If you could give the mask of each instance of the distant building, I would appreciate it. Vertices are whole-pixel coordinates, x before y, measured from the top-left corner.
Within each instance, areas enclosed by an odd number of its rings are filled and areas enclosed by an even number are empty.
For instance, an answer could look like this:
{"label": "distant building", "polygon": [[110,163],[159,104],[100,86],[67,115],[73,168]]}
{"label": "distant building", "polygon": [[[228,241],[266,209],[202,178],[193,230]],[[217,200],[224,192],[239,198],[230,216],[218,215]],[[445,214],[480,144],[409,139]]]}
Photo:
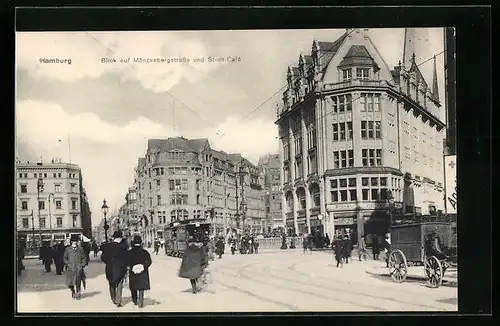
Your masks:
{"label": "distant building", "polygon": [[434,57],[434,76],[432,84],[427,84],[415,59],[415,40],[417,36],[415,29],[406,29],[403,63],[391,70],[380,55],[366,29],[348,30],[334,42],[313,41],[310,55],[299,56],[297,67],[289,67],[287,75],[288,86],[283,95],[283,104],[277,111],[280,141],[281,175],[283,190],[283,219],[289,234],[316,232],[335,234],[350,233],[355,241],[364,233],[381,235],[388,231],[389,215],[424,215],[435,214],[443,209],[443,144],[445,124],[438,118],[441,114]]}
{"label": "distant building", "polygon": [[258,165],[264,180],[264,184],[266,223],[265,229],[267,233],[271,233],[271,231],[280,227],[284,227],[282,213],[282,193],[280,177],[280,170],[281,168],[279,154],[270,154],[260,157]]}
{"label": "distant building", "polygon": [[73,234],[83,234],[88,237],[92,236],[91,214],[83,183],[81,170],[79,165],[64,163],[59,160],[53,160],[49,163],[43,163],[17,162],[16,166],[17,210],[16,208],[18,237],[26,241],[39,243],[40,239],[60,241],[68,238]]}
{"label": "distant building", "polygon": [[141,229],[146,240],[151,241],[156,238],[162,238],[164,227],[174,221],[188,219],[206,219],[212,223],[212,233],[226,235],[245,225],[248,231],[261,232],[265,218],[262,185],[260,184],[258,168],[239,154],[230,154],[212,149],[206,139],[186,139],[182,137],[163,139],[149,139],[145,157],[139,158],[135,173],[134,189],[136,193],[135,214],[140,222],[137,228]]}

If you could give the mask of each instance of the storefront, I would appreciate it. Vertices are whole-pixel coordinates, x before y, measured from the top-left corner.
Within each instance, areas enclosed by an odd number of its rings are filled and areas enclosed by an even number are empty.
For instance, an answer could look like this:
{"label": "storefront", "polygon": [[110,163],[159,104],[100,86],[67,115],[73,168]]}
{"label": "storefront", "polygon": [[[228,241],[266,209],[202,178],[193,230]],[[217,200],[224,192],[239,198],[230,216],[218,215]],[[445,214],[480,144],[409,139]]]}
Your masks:
{"label": "storefront", "polygon": [[335,232],[335,236],[340,236],[342,237],[349,236],[351,240],[353,245],[357,244],[357,225],[355,216],[351,216],[349,217],[335,217],[334,220]]}
{"label": "storefront", "polygon": [[307,224],[306,217],[301,217],[297,219],[298,229],[297,234],[303,234],[301,235],[308,234],[308,229]]}
{"label": "storefront", "polygon": [[323,225],[319,219],[318,220],[317,216],[313,216],[315,217],[311,217],[310,223],[311,227],[311,232],[318,232],[323,235],[325,234],[324,231],[325,229]]}
{"label": "storefront", "polygon": [[293,218],[291,219],[287,219],[286,222],[286,235],[289,236],[293,236],[294,232],[295,234],[294,227],[294,223]]}

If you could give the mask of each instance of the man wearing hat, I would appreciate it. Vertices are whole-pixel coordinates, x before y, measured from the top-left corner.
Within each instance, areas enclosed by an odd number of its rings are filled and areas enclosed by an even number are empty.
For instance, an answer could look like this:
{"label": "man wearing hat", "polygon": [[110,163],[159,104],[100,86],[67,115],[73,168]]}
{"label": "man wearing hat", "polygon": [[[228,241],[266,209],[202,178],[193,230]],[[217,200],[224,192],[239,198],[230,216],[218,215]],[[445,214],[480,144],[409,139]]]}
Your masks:
{"label": "man wearing hat", "polygon": [[122,307],[122,296],[123,284],[126,276],[127,268],[127,259],[128,253],[126,245],[122,243],[123,235],[121,231],[115,231],[112,236],[113,240],[112,242],[104,244],[101,256],[101,259],[106,265],[105,269],[106,277],[109,283],[109,289],[112,302],[119,307]]}
{"label": "man wearing hat", "polygon": [[141,308],[144,306],[144,290],[150,290],[149,267],[151,266],[152,262],[151,256],[148,251],[142,248],[142,240],[140,236],[136,235],[133,239],[132,243],[132,247],[127,256],[127,265],[130,269],[129,274],[129,287],[131,291],[132,300],[134,304]]}
{"label": "man wearing hat", "polygon": [[65,249],[63,261],[67,267],[66,276],[66,284],[70,289],[72,293],[72,298],[79,300],[81,296],[81,287],[82,279],[84,276],[84,268],[87,262],[86,258],[85,253],[82,247],[78,245],[79,239],[78,235],[72,235],[70,239],[71,245]]}

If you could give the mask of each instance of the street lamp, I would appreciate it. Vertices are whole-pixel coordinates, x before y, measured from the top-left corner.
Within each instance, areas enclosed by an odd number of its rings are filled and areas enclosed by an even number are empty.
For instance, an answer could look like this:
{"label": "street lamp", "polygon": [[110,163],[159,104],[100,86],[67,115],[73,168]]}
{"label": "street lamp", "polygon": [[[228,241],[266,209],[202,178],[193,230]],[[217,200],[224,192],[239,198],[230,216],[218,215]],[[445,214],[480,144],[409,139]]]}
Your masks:
{"label": "street lamp", "polygon": [[42,238],[40,221],[41,217],[40,212],[41,207],[40,206],[40,192],[43,192],[44,188],[44,183],[43,178],[39,177],[37,183],[37,190],[38,208],[38,217],[39,221],[40,237],[40,246],[41,244]]}
{"label": "street lamp", "polygon": [[51,244],[53,241],[52,222],[51,219],[51,199],[54,200],[54,195],[55,194],[51,193],[48,195],[49,213],[49,224],[50,234]]}
{"label": "street lamp", "polygon": [[109,226],[107,223],[106,216],[108,212],[109,208],[105,199],[103,200],[103,204],[101,208],[104,216],[104,225],[105,237],[105,241],[108,242],[108,236],[107,231],[108,233]]}

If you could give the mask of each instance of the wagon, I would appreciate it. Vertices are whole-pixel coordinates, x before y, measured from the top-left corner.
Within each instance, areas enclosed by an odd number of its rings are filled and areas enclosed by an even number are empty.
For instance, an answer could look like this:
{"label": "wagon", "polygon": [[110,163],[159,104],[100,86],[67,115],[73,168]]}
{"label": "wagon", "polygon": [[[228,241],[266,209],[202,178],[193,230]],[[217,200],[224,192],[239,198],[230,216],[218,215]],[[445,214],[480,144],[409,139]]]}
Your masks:
{"label": "wagon", "polygon": [[457,268],[456,235],[454,235],[452,223],[447,221],[413,221],[407,223],[392,225],[390,228],[391,241],[388,265],[389,265],[389,273],[393,280],[399,283],[404,282],[408,272],[408,268],[412,266],[423,266],[429,287],[437,288],[441,285],[446,271]]}

